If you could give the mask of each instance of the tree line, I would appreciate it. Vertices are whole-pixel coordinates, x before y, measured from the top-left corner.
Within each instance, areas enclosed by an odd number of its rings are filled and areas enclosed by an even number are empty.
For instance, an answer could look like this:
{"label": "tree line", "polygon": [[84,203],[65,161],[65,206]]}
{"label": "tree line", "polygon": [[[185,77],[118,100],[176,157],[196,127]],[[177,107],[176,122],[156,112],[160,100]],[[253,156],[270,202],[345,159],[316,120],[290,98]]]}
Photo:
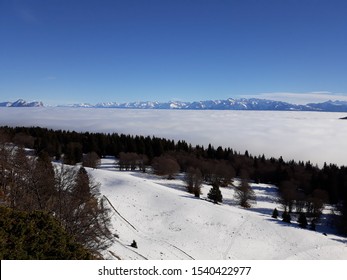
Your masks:
{"label": "tree line", "polygon": [[[183,140],[177,141],[151,136],[136,136],[113,133],[79,133],[74,131],[54,130],[37,127],[1,127],[2,134],[7,136],[12,143],[34,149],[37,154],[44,152],[52,158],[63,161],[68,164],[74,164],[78,162],[85,162],[86,166],[94,166],[99,158],[106,156],[116,156],[119,160],[119,169],[124,170],[133,170],[138,169],[146,172],[146,166],[151,165],[154,171],[169,178],[178,171],[185,172],[188,191],[197,195],[199,194],[198,182],[202,180],[212,186],[211,197],[219,196],[218,188],[227,186],[235,176],[242,179],[241,185],[236,189],[238,198],[246,208],[254,195],[247,184],[251,181],[273,184],[277,186],[279,191],[283,208],[288,212],[304,213],[309,217],[314,217],[318,219],[326,203],[334,204],[336,211],[336,224],[343,233],[347,235],[347,167],[333,164],[326,164],[321,168],[309,162],[284,161],[282,157],[278,158],[267,158],[263,155],[253,156],[247,151],[242,154],[229,148],[215,147],[210,144],[206,147],[199,145],[193,146]],[[216,201],[221,200],[220,196]]]}

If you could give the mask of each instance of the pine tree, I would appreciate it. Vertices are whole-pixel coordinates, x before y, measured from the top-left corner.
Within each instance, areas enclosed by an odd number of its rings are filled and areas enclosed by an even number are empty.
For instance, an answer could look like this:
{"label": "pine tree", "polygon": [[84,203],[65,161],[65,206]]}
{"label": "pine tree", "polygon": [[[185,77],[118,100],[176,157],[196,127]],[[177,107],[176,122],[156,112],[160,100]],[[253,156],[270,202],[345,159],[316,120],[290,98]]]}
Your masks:
{"label": "pine tree", "polygon": [[298,220],[299,226],[302,228],[307,228],[307,219],[305,213],[301,212],[300,212]]}
{"label": "pine tree", "polygon": [[51,215],[44,211],[35,211],[29,212],[16,210],[0,206],[0,259],[35,260],[58,260],[63,259],[67,260],[88,259],[93,259],[97,257],[79,243],[61,226],[60,222]]}
{"label": "pine tree", "polygon": [[290,214],[286,211],[284,211],[282,215],[282,220],[285,222],[290,223],[291,222],[291,218]]}
{"label": "pine tree", "polygon": [[273,210],[272,217],[273,218],[277,219],[279,214],[277,208],[276,208]]}
{"label": "pine tree", "polygon": [[214,203],[222,202],[223,197],[222,196],[221,192],[218,186],[212,186],[212,187],[209,192],[208,194],[208,198],[214,201]]}
{"label": "pine tree", "polygon": [[134,239],[130,246],[134,248],[138,248],[137,245],[136,241]]}
{"label": "pine tree", "polygon": [[[80,167],[76,175],[75,183],[73,188],[72,191],[73,196],[78,200],[88,201],[91,196],[90,181],[89,175],[84,167]],[[80,202],[81,201],[77,202],[80,203]]]}

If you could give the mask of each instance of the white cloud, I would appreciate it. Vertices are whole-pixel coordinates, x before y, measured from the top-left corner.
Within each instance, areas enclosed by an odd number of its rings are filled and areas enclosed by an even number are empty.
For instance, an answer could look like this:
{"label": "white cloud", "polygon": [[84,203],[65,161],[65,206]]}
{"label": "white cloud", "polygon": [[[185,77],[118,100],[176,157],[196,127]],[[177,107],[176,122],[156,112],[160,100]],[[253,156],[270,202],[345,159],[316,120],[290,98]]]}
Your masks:
{"label": "white cloud", "polygon": [[277,157],[282,156],[287,160],[293,159],[313,162],[321,165],[325,162],[347,165],[345,151],[345,139],[347,139],[347,122],[338,119],[347,114],[339,113],[305,112],[290,112],[236,111],[146,110],[98,109],[54,108],[0,108],[0,125],[19,126],[41,126],[56,129],[66,129],[79,131],[102,132],[113,132],[137,135],[153,135],[178,140],[185,140],[189,143],[207,146],[210,143],[216,147],[220,145],[224,147],[230,147],[237,151],[243,152],[247,150],[254,155],[260,155],[264,153],[267,157]]}

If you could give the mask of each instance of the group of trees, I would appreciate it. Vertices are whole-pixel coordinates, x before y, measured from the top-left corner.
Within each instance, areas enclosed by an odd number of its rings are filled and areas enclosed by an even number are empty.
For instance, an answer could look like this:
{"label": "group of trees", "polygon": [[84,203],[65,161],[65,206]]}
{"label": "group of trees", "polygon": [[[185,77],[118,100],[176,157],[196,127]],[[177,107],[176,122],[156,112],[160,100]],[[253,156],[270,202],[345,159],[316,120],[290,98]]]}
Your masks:
{"label": "group of trees", "polygon": [[[79,168],[65,165],[53,165],[50,157],[43,151],[36,156],[28,156],[22,147],[12,145],[0,138],[0,203],[14,211],[20,211],[28,213],[27,216],[36,211],[40,211],[44,215],[48,215],[56,221],[54,226],[59,225],[68,236],[78,244],[89,250],[90,254],[96,256],[99,251],[108,247],[112,238],[109,213],[104,201],[100,196],[99,187],[87,173],[83,166]],[[60,246],[67,246],[63,242]],[[64,248],[69,251],[69,246]]]}
{"label": "group of trees", "polygon": [[143,154],[139,154],[132,152],[127,153],[123,152],[120,152],[118,158],[119,159],[117,163],[119,170],[124,170],[128,171],[129,170],[133,170],[131,171],[138,169],[144,172],[146,171],[146,166],[148,163],[148,158],[147,156]]}
{"label": "group of trees", "polygon": [[[83,133],[59,130],[55,131],[36,127],[27,128],[23,127],[12,128],[4,126],[1,130],[9,136],[11,142],[33,148],[39,153],[44,150],[50,157],[61,159],[62,155],[66,163],[82,162],[85,155],[92,152],[101,157],[108,155],[118,157],[121,163],[118,168],[125,169],[139,168],[145,171],[147,164],[152,166],[156,174],[162,174],[170,178],[178,171],[187,172],[189,168],[198,169],[201,174],[203,181],[217,188],[228,186],[232,178],[247,174],[247,181],[269,183],[278,186],[282,205],[288,211],[305,212],[307,216],[319,214],[327,202],[335,205],[337,210],[338,225],[342,232],[347,233],[347,167],[343,166],[339,167],[333,164],[325,164],[322,169],[307,162],[284,161],[283,158],[267,158],[263,155],[253,156],[247,151],[243,154],[234,151],[230,148],[214,148],[211,144],[206,148],[200,145],[192,146],[183,141],[175,141],[155,137],[133,136],[121,134]],[[239,191],[248,192],[244,185]],[[246,207],[248,203],[243,203]]]}
{"label": "group of trees", "polygon": [[[306,215],[305,212],[300,212],[295,216],[299,216],[298,217],[297,221],[300,228],[306,229],[308,225],[308,220]],[[285,210],[284,210],[282,214],[282,218],[283,222],[290,223],[291,223],[292,219],[292,217],[290,213]],[[311,230],[315,230],[316,228],[317,219],[316,217],[312,217],[310,224],[310,228]],[[273,209],[272,218],[277,219],[279,215],[277,208]]]}

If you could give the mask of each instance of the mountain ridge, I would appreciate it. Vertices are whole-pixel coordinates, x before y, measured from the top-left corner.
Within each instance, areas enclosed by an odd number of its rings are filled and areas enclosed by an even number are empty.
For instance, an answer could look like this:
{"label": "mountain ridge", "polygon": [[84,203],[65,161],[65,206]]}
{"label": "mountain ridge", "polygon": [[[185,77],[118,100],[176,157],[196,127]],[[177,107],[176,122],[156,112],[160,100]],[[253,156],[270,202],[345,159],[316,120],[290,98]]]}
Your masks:
{"label": "mountain ridge", "polygon": [[7,101],[5,102],[0,102],[0,107],[44,107],[43,102],[39,101],[36,101],[28,102],[22,99],[19,99],[14,102]]}
{"label": "mountain ridge", "polygon": [[[304,105],[294,104],[282,101],[278,101],[266,99],[252,98],[247,99],[243,98],[237,99],[229,98],[224,100],[211,100],[187,102],[179,101],[160,102],[156,101],[142,101],[122,103],[114,102],[101,102],[94,105],[89,103],[84,103],[64,105],[59,105],[54,107],[92,108],[108,108],[131,109],[163,109],[186,110],[240,110],[275,111],[305,111],[338,112],[347,112],[347,101],[331,100],[319,103],[308,103]],[[39,101],[28,102],[22,99],[19,99],[14,102],[0,102],[0,107],[44,107],[43,102]]]}
{"label": "mountain ridge", "polygon": [[334,101],[330,100],[320,103],[310,103],[303,105],[294,104],[282,101],[277,101],[265,99],[252,98],[248,99],[244,98],[237,99],[229,98],[225,100],[211,100],[187,102],[179,101],[160,102],[156,101],[143,101],[122,103],[114,102],[110,102],[98,103],[94,105],[86,103],[67,105],[61,105],[58,107],[97,108],[109,108],[132,109],[164,109],[187,110],[252,110],[285,111],[311,111],[334,112],[347,112],[347,101]]}

